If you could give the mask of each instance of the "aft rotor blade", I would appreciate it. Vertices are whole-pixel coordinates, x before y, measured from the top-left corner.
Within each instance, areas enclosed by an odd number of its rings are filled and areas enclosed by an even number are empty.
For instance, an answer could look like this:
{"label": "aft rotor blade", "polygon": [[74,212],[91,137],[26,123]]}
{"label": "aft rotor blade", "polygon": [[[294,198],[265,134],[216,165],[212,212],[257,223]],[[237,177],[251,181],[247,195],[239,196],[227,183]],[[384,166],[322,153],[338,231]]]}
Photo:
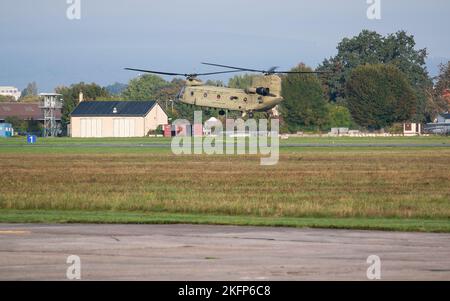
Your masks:
{"label": "aft rotor blade", "polygon": [[291,74],[317,74],[328,73],[332,73],[329,71],[277,71],[274,73]]}
{"label": "aft rotor blade", "polygon": [[276,67],[272,67],[271,69],[267,70],[261,70],[245,68],[231,66],[218,64],[208,63],[202,62],[202,64],[207,65],[219,67],[234,69],[242,71],[259,72],[259,73],[272,74],[276,73],[285,74],[312,74],[329,73],[331,72],[326,71],[276,71]]}

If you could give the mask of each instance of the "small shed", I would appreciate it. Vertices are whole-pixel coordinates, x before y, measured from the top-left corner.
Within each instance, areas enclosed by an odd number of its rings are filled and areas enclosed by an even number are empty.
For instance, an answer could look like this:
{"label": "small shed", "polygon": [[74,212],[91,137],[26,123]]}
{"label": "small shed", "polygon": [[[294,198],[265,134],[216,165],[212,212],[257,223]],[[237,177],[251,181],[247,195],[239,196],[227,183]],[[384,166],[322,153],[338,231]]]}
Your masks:
{"label": "small shed", "polygon": [[403,126],[403,135],[406,136],[416,136],[421,134],[421,124],[419,123],[404,123]]}
{"label": "small shed", "polygon": [[9,137],[13,136],[13,129],[11,124],[9,123],[0,123],[0,137]]}

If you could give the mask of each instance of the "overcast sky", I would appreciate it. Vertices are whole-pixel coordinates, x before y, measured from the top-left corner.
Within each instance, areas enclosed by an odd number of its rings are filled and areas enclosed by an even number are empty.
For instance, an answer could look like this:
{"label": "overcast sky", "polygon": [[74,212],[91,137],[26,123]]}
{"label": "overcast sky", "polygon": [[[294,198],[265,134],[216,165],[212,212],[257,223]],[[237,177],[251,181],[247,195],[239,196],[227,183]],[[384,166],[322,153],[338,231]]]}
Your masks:
{"label": "overcast sky", "polygon": [[[210,71],[213,67],[201,66],[199,62],[206,61],[255,68],[267,68],[274,65],[287,69],[302,61],[314,68],[326,58],[335,54],[337,43],[344,37],[350,37],[357,34],[363,29],[375,30],[383,34],[406,30],[415,36],[418,48],[428,47],[431,59],[428,64],[434,67],[440,61],[450,58],[450,0],[381,0],[381,20],[368,20],[366,13],[368,6],[365,0],[201,0],[81,0],[81,20],[68,20],[66,12],[68,7],[67,0],[0,0],[0,85],[12,85],[22,89],[31,81],[36,81],[41,92],[50,92],[58,85],[67,85],[77,82],[95,82],[105,86],[114,82],[128,82],[136,73],[124,71],[124,67],[144,68],[177,72],[189,72]],[[226,80],[225,76],[218,79]]]}

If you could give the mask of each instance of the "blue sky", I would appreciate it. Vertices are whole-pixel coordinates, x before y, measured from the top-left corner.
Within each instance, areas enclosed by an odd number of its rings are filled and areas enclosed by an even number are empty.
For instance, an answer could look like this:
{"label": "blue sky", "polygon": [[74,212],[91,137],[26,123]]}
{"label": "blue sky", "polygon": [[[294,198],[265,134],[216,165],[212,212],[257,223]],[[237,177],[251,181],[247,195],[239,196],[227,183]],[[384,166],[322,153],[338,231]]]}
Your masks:
{"label": "blue sky", "polygon": [[[366,15],[368,5],[365,0],[225,0],[81,0],[81,20],[69,20],[66,15],[67,0],[0,0],[0,85],[13,85],[23,89],[28,82],[36,81],[41,92],[50,92],[58,85],[68,85],[79,81],[94,82],[105,85],[115,82],[128,82],[136,73],[124,71],[124,67],[144,68],[177,72],[190,72],[211,71],[213,67],[201,66],[199,62],[206,61],[256,68],[265,68],[276,65],[284,69],[289,69],[301,61],[315,68],[325,58],[335,54],[337,44],[342,38],[356,35],[363,29],[370,29],[385,34],[404,29],[415,36],[418,48],[427,47],[430,53],[429,68],[431,73],[435,73],[437,63],[450,59],[450,0],[381,0],[381,20],[369,20]],[[227,75],[211,78],[226,80]]]}

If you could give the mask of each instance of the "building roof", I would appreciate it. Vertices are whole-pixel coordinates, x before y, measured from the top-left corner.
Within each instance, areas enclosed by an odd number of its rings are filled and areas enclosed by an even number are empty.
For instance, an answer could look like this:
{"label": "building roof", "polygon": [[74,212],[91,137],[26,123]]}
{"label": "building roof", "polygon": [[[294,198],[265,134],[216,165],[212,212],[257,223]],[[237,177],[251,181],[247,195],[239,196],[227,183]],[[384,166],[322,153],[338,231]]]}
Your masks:
{"label": "building roof", "polygon": [[450,119],[450,113],[443,113],[445,114],[440,114],[440,116],[441,116],[445,119]]}
{"label": "building roof", "polygon": [[84,101],[78,104],[78,105],[71,114],[71,116],[144,116],[158,103],[155,101]]}
{"label": "building roof", "polygon": [[[0,120],[4,120],[8,117],[17,117],[23,120],[31,120],[29,119],[38,120],[43,120],[44,116],[43,112],[38,103],[33,103],[7,102],[5,103],[0,103]],[[61,120],[61,110],[55,110],[55,116],[56,120]]]}

